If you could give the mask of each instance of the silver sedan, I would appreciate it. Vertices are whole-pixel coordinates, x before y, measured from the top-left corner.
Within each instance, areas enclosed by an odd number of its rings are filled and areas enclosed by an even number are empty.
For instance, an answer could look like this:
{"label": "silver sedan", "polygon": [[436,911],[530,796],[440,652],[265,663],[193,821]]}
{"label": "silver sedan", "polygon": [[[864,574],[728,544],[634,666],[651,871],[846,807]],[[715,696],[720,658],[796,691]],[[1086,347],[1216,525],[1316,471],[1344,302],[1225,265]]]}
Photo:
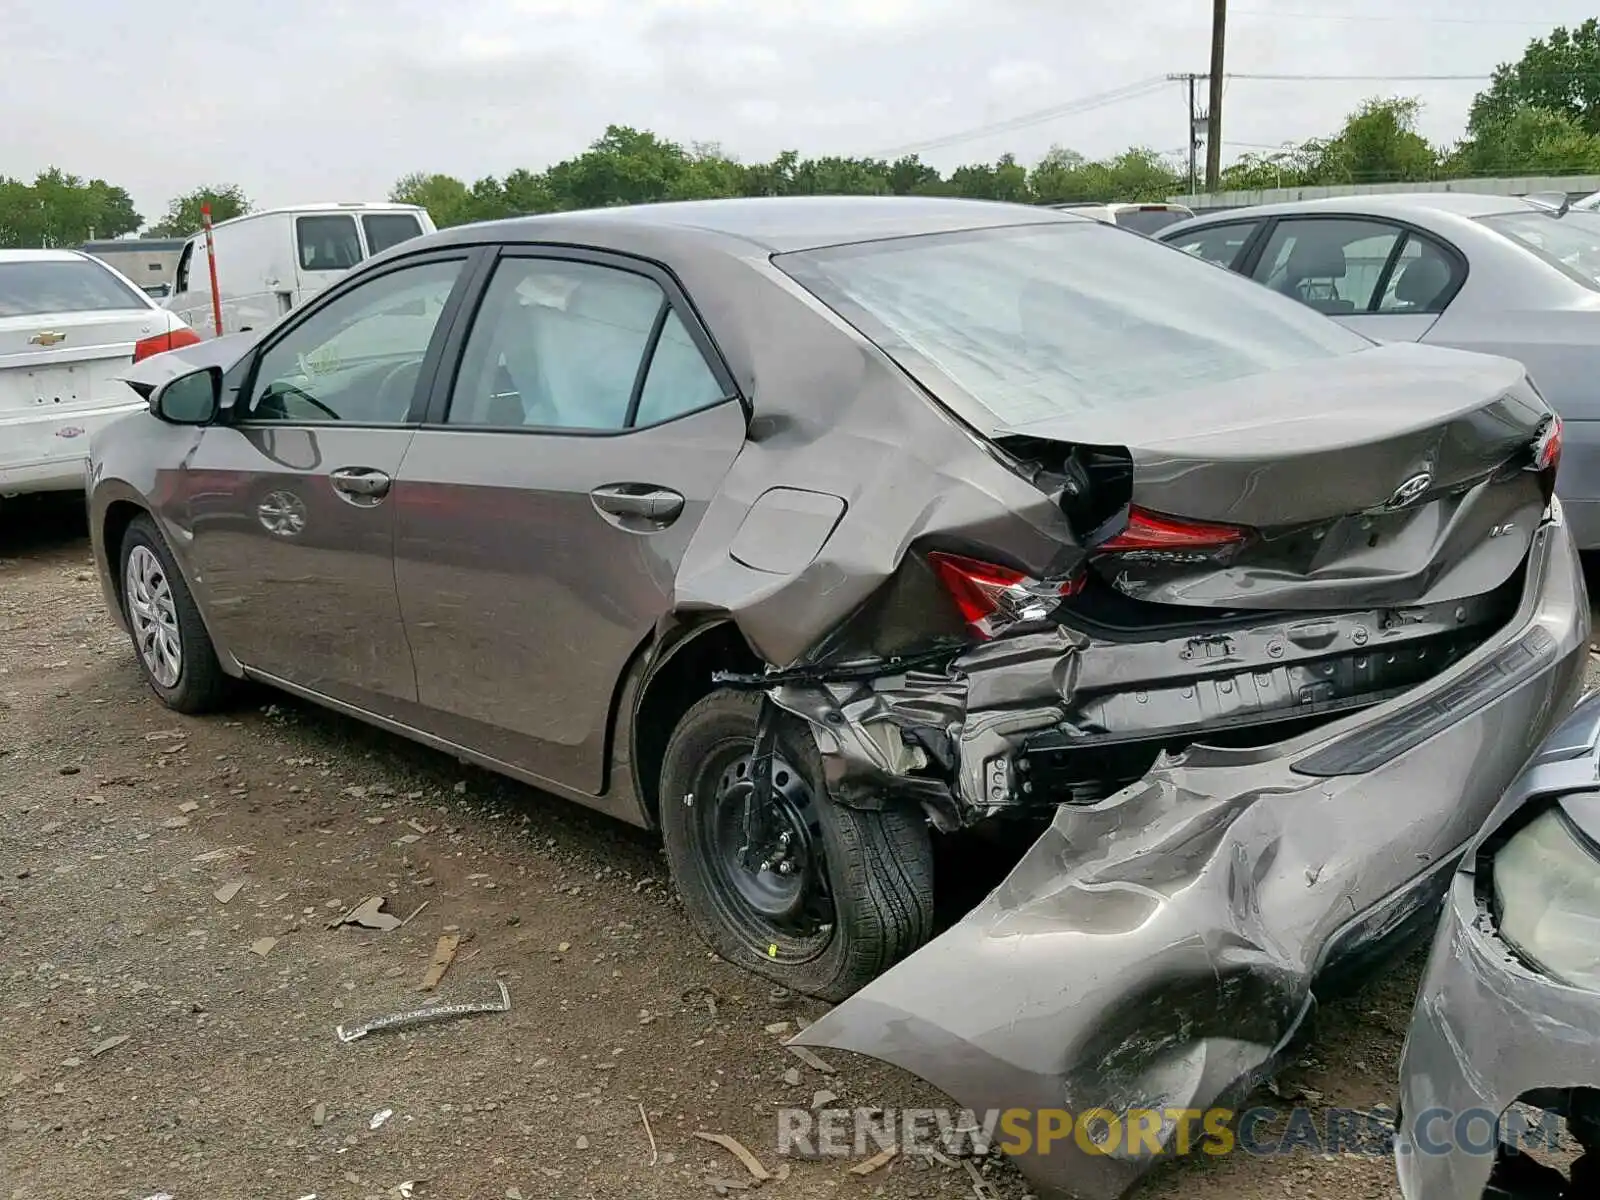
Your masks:
{"label": "silver sedan", "polygon": [[1322,312],[1366,336],[1381,342],[1420,342],[1492,353],[1521,361],[1564,424],[1560,492],[1580,549],[1600,551],[1600,390],[1593,381],[1600,370],[1600,213],[1567,209],[1524,198],[1457,193],[1414,193],[1330,198],[1231,210],[1184,221],[1160,232],[1157,239],[1240,273]]}

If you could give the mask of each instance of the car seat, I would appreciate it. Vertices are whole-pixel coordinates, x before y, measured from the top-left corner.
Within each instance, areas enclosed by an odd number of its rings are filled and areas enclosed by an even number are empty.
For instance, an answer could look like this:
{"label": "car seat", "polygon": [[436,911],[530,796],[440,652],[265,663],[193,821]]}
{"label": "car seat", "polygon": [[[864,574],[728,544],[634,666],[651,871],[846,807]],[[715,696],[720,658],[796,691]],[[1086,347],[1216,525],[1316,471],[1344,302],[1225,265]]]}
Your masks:
{"label": "car seat", "polygon": [[1408,311],[1425,313],[1434,312],[1440,299],[1451,283],[1451,272],[1449,266],[1435,254],[1427,254],[1407,264],[1395,286],[1394,296],[1396,301],[1407,306]]}
{"label": "car seat", "polygon": [[1277,290],[1324,313],[1353,313],[1356,307],[1353,301],[1342,298],[1338,293],[1338,281],[1345,278],[1348,270],[1343,245],[1301,235],[1296,240]]}

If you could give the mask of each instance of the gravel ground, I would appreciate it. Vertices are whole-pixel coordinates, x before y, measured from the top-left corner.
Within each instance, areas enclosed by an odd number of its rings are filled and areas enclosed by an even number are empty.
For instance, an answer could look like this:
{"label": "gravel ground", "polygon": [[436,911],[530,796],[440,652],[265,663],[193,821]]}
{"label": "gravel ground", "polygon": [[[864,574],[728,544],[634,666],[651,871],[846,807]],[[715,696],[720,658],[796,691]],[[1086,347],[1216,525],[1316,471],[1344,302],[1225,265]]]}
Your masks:
{"label": "gravel ground", "polygon": [[[128,644],[103,611],[77,505],[14,505],[0,521],[0,959],[0,1197],[322,1197],[696,1197],[741,1193],[751,1177],[728,1152],[691,1136],[696,1131],[733,1135],[780,1178],[759,1187],[768,1197],[974,1197],[967,1165],[901,1159],[863,1177],[839,1163],[779,1158],[775,1109],[811,1105],[824,1088],[845,1104],[920,1107],[945,1103],[920,1081],[865,1060],[825,1054],[838,1073],[825,1077],[781,1048],[782,1033],[821,1012],[710,956],[687,928],[651,837],[283,696],[255,692],[226,717],[183,719],[161,708],[143,687]],[[1318,1107],[1390,1104],[1418,963],[1320,1014],[1307,1055],[1278,1089]],[[1397,1197],[1387,1159],[1306,1155],[1190,1161],[1153,1174],[1140,1198]],[[458,938],[457,954],[435,993],[446,1004],[494,999],[505,983],[513,1009],[340,1044],[334,1026],[419,1006],[428,961],[444,936]],[[327,925],[373,895],[407,922],[389,932]],[[982,1172],[1002,1200],[1027,1195],[1020,1177],[997,1161]]]}

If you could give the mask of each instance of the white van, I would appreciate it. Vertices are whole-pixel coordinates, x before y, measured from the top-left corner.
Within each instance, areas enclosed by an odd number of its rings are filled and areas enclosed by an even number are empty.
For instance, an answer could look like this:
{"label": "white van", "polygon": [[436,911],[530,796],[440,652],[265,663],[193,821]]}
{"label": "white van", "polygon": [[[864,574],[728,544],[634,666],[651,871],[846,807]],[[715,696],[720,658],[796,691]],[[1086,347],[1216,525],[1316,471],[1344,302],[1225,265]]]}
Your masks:
{"label": "white van", "polygon": [[[286,313],[332,283],[361,260],[414,237],[436,231],[428,213],[420,207],[393,203],[352,202],[299,205],[243,215],[212,226],[224,333],[265,329]],[[188,239],[178,260],[172,294],[164,304],[204,338],[216,336],[205,236],[201,232]]]}

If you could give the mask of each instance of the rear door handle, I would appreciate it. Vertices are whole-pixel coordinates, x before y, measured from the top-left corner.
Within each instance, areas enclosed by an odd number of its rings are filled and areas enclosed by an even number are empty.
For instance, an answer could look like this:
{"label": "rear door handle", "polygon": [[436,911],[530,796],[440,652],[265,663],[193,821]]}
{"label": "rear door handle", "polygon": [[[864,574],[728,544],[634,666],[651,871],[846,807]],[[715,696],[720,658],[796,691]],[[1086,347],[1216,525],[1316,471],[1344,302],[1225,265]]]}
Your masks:
{"label": "rear door handle", "polygon": [[649,484],[620,483],[595,488],[590,494],[597,509],[609,516],[648,522],[664,526],[677,519],[684,509],[685,499],[679,492]]}
{"label": "rear door handle", "polygon": [[342,497],[353,503],[377,503],[389,492],[392,480],[389,475],[376,469],[360,467],[351,467],[333,470],[330,474],[330,483]]}

